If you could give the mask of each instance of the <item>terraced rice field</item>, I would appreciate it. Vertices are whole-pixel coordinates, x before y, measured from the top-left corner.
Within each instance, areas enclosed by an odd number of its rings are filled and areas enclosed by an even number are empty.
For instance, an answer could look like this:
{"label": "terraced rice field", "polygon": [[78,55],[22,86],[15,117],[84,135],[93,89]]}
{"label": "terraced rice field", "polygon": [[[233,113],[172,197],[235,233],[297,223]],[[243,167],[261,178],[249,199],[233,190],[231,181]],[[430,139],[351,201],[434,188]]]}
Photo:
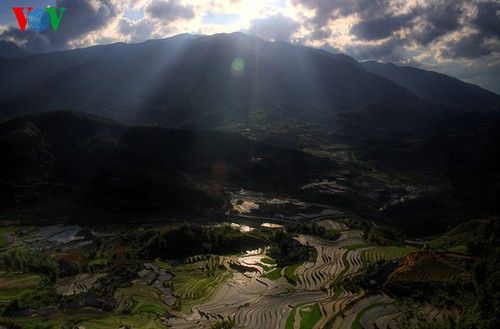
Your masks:
{"label": "terraced rice field", "polygon": [[364,309],[359,315],[358,323],[365,329],[388,328],[397,328],[396,319],[400,314],[399,308],[396,305],[384,303],[375,303]]}
{"label": "terraced rice field", "polygon": [[422,282],[437,281],[443,281],[456,280],[470,275],[462,269],[449,263],[443,259],[431,256],[423,256],[416,261],[414,265],[404,267],[391,275],[391,280],[404,281]]}
{"label": "terraced rice field", "polygon": [[[76,311],[66,312],[58,312],[45,317],[16,318],[14,322],[22,328],[33,328],[51,326],[55,328],[74,328],[97,329],[115,329],[127,326],[130,328],[162,329],[166,328],[166,324],[162,322],[163,318],[153,313],[144,312],[131,315],[112,314],[98,310],[87,308]],[[186,328],[192,328],[192,323],[191,326]]]}
{"label": "terraced rice field", "polygon": [[28,274],[28,275],[17,274],[15,275],[9,275],[5,274],[0,276],[0,305],[8,305],[12,301],[32,292],[32,289],[37,287],[41,285],[42,278],[40,276]]}
{"label": "terraced rice field", "polygon": [[[400,310],[396,305],[392,304],[385,300],[381,300],[369,305],[358,313],[353,324],[354,329],[360,328],[365,329],[388,329],[386,328],[396,329],[400,328],[398,324],[398,319],[402,314]],[[458,314],[456,310],[437,309],[431,305],[427,305],[420,310],[430,321],[442,321],[450,318],[457,318]]]}
{"label": "terraced rice field", "polygon": [[339,242],[328,242],[309,236],[300,235],[297,239],[303,244],[306,244],[315,248],[318,256],[315,262],[305,262],[296,272],[298,279],[298,284],[296,288],[306,290],[318,290],[329,287],[334,282],[340,282],[342,278],[351,276],[361,270],[363,266],[360,250],[348,250],[341,248],[346,240],[357,239],[361,237],[356,233],[352,234],[345,233],[346,237]]}
{"label": "terraced rice field", "polygon": [[[176,328],[208,327],[215,321],[233,319],[237,328],[263,328],[263,324],[270,329],[317,329],[324,328],[331,319],[341,319],[340,314],[358,300],[349,316],[342,320],[341,329],[355,322],[364,323],[384,320],[381,309],[360,313],[365,307],[364,300],[371,301],[373,297],[363,298],[364,292],[354,293],[343,288],[344,279],[351,277],[362,270],[365,263],[388,257],[400,257],[410,252],[411,248],[392,248],[366,247],[361,230],[349,230],[344,224],[329,220],[321,220],[320,225],[341,234],[339,239],[333,242],[307,235],[299,235],[296,239],[301,243],[315,248],[317,253],[316,260],[278,268],[275,261],[266,255],[266,249],[237,256],[200,255],[187,258],[182,265],[172,265],[158,260],[154,263],[147,263],[128,287],[117,288],[114,296],[117,301],[116,314],[109,314],[96,310],[86,310],[50,315],[47,319],[56,326],[66,321],[64,317],[74,320],[74,325],[86,328],[115,328],[128,325],[132,328],[164,328],[167,323]],[[40,284],[41,276],[17,276],[15,281],[0,276],[0,292],[7,303]],[[87,290],[104,274],[96,275],[84,274],[76,276],[58,287],[58,293],[70,296]],[[39,233],[35,242],[45,242],[51,239],[73,240],[78,228],[56,227]],[[174,318],[164,318],[165,313],[179,304],[183,313],[178,312]],[[95,259],[93,265],[105,264],[107,259]]]}
{"label": "terraced rice field", "polygon": [[125,310],[128,310],[133,313],[142,313],[140,312],[163,314],[167,311],[167,306],[162,301],[157,290],[152,287],[143,285],[133,285],[125,288],[119,288],[115,293],[115,297],[118,302],[117,310],[121,312]]}
{"label": "terraced rice field", "polygon": [[314,327],[314,329],[324,328],[328,321],[328,320],[332,318],[341,312],[341,310],[345,309],[349,303],[358,298],[359,298],[359,295],[352,293],[343,289],[337,296],[331,298],[332,300],[325,302],[319,304],[322,317],[316,324]]}
{"label": "terraced rice field", "polygon": [[366,245],[365,241],[363,239],[364,232],[360,230],[349,230],[347,231],[343,231],[341,232],[341,236],[335,242],[337,247],[340,247],[356,245]]}
{"label": "terraced rice field", "polygon": [[68,296],[75,295],[79,293],[84,292],[90,289],[95,283],[98,279],[104,277],[106,274],[78,274],[72,281],[67,284],[57,287],[57,292],[64,296]]}
{"label": "terraced rice field", "polygon": [[107,316],[99,319],[95,319],[82,322],[78,324],[78,328],[93,329],[116,329],[121,327],[119,326],[128,326],[132,328],[164,329],[166,327],[164,323],[162,323],[161,319],[154,315],[145,313],[140,314],[136,314],[127,316]]}
{"label": "terraced rice field", "polygon": [[418,249],[411,247],[403,247],[392,246],[388,247],[374,247],[362,252],[365,253],[365,258],[368,263],[375,263],[380,260],[389,261],[395,259],[399,259],[403,258],[412,253],[418,251]]}
{"label": "terraced rice field", "polygon": [[196,256],[188,257],[185,261],[185,265],[181,269],[192,270],[196,270],[209,271],[217,269],[224,265],[224,257],[215,255],[198,255]]}
{"label": "terraced rice field", "polygon": [[340,223],[336,221],[330,220],[323,220],[317,222],[317,225],[323,227],[327,230],[332,229],[342,231],[342,230],[346,230],[348,229],[346,225],[344,223]]}
{"label": "terraced rice field", "polygon": [[376,319],[374,325],[371,327],[368,326],[367,328],[374,328],[385,329],[387,328],[398,329],[399,327],[397,323],[397,319],[402,314],[398,312],[395,313],[382,315]]}
{"label": "terraced rice field", "polygon": [[302,291],[291,293],[279,283],[265,278],[248,278],[237,272],[230,281],[222,286],[213,298],[208,302],[193,308],[193,311],[214,319],[234,319],[237,326],[244,328],[262,328],[262,324],[274,324],[268,328],[284,328],[288,316],[294,306],[301,302],[311,302],[327,300],[332,292],[312,291]]}
{"label": "terraced rice field", "polygon": [[[333,282],[340,282],[342,278],[353,275],[362,269],[361,250],[348,250],[341,247],[348,243],[358,243],[363,242],[360,231],[343,231],[339,242],[331,242],[305,235],[300,235],[296,238],[300,243],[314,247],[318,255],[316,261],[269,271],[270,275],[259,277],[246,276],[240,273],[235,273],[231,279],[224,283],[208,301],[193,307],[193,314],[197,314],[203,318],[215,320],[234,319],[237,328],[261,328],[264,322],[268,328],[323,328],[327,322],[342,310],[349,303],[361,296],[347,291],[341,287],[336,289],[330,288]],[[287,275],[297,280],[293,292],[287,288],[286,280],[281,277]],[[252,264],[252,260],[248,259],[243,263],[248,266]],[[258,262],[256,257],[255,264],[263,264]]]}
{"label": "terraced rice field", "polygon": [[363,298],[356,302],[353,306],[342,312],[344,316],[337,316],[333,324],[334,329],[354,328],[363,329],[360,324],[360,320],[361,316],[365,313],[365,309],[369,308],[375,304],[379,305],[384,304],[388,304],[392,302],[392,299],[385,295],[378,294]]}
{"label": "terraced rice field", "polygon": [[308,308],[303,307],[299,312],[299,316],[301,317],[300,328],[301,329],[306,329],[314,327],[314,326],[321,318],[320,308],[319,308],[318,304],[313,304],[313,305],[306,307]]}
{"label": "terraced rice field", "polygon": [[436,308],[433,306],[429,304],[427,304],[422,308],[421,312],[428,315],[428,319],[431,321],[442,321],[451,318],[455,318],[455,319],[459,317],[459,314],[457,309],[442,309]]}
{"label": "terraced rice field", "polygon": [[[383,259],[399,258],[413,252],[414,248],[398,247],[374,247],[365,245],[362,230],[349,230],[344,224],[329,220],[321,220],[320,225],[340,233],[339,239],[333,242],[307,235],[299,235],[296,239],[301,243],[315,248],[317,253],[315,260],[278,268],[275,261],[267,256],[265,249],[238,256],[203,255],[190,257],[181,265],[173,265],[159,261],[145,264],[131,286],[118,288],[114,296],[117,301],[116,313],[111,315],[97,310],[82,310],[48,316],[48,322],[57,325],[64,322],[64,316],[78,321],[73,324],[86,328],[114,328],[127,325],[133,328],[163,328],[168,324],[176,328],[208,327],[215,321],[233,319],[237,328],[263,328],[263,324],[270,329],[317,329],[324,328],[334,320],[334,328],[351,328],[355,323],[366,328],[393,322],[389,315],[397,314],[396,310],[377,307],[365,309],[374,303],[389,303],[391,299],[383,295],[364,297],[364,291],[356,293],[344,289],[344,280],[359,273],[367,263]],[[16,276],[16,281],[0,276],[0,290],[6,303],[16,298],[18,293],[25,293],[40,284],[41,276]],[[79,275],[59,286],[58,293],[70,295],[85,291],[93,285],[100,275]],[[59,227],[43,233],[36,242],[57,238],[73,240],[77,228]],[[175,305],[180,305],[182,313],[178,312],[174,318],[164,318],[164,314]],[[108,259],[96,259],[95,264],[105,263]],[[16,288],[16,294],[9,295],[5,292],[14,291],[12,287]]]}
{"label": "terraced rice field", "polygon": [[[405,258],[405,265],[392,274],[390,280],[403,281],[434,281],[454,279],[468,275],[443,254],[437,255],[421,252],[412,247],[377,247],[366,243],[363,238],[364,232],[360,230],[349,230],[346,225],[322,215],[319,225],[341,236],[334,242],[307,235],[300,235],[295,239],[304,245],[315,248],[317,256],[314,260],[278,268],[275,260],[266,255],[267,248],[232,256],[202,255],[190,257],[182,263],[158,260],[143,264],[127,287],[121,286],[115,291],[117,306],[113,313],[106,312],[86,307],[72,312],[68,311],[52,313],[43,319],[39,316],[15,319],[23,327],[34,327],[39,320],[60,328],[61,324],[90,328],[117,328],[124,325],[133,328],[164,328],[168,325],[175,328],[207,328],[216,321],[233,319],[237,328],[301,329],[342,328],[354,329],[397,328],[396,318],[402,314],[385,294],[367,295],[362,289],[358,292],[349,291],[349,280],[365,268],[367,264]],[[6,305],[14,300],[42,287],[43,276],[17,274],[0,275],[0,304]],[[62,245],[80,240],[79,227],[57,226],[38,230],[23,247],[54,245]],[[59,294],[70,296],[87,291],[104,273],[98,274],[81,274],[68,279],[58,281],[56,288]],[[442,319],[449,315],[455,316],[452,311],[435,309],[430,306],[422,311],[432,319]],[[0,230],[0,249],[2,244],[12,245],[10,239],[11,229]],[[99,270],[110,260],[104,258],[96,258],[89,263]],[[314,215],[307,215],[308,220],[315,221]]]}
{"label": "terraced rice field", "polygon": [[173,295],[182,299],[184,308],[189,312],[189,306],[201,299],[211,296],[221,284],[231,277],[231,273],[223,270],[217,270],[208,272],[201,271],[197,272],[192,271],[186,272],[177,272],[175,276],[171,280]]}
{"label": "terraced rice field", "polygon": [[13,227],[1,227],[0,230],[0,248],[4,248],[3,247],[13,241],[12,240],[11,234],[14,234],[17,230],[17,228]]}

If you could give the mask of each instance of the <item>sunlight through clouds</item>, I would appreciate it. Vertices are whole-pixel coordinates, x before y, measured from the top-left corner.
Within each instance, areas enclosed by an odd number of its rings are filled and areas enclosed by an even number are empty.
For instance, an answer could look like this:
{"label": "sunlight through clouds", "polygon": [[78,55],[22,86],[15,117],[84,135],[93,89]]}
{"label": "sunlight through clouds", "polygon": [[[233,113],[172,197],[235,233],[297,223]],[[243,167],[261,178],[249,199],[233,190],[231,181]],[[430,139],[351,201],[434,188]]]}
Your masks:
{"label": "sunlight through clouds", "polygon": [[[397,64],[413,63],[418,66],[439,70],[441,64],[451,69],[450,74],[478,84],[500,93],[500,81],[494,77],[487,77],[489,70],[483,70],[484,74],[471,79],[462,67],[484,67],[488,63],[496,63],[500,54],[499,23],[500,2],[493,0],[399,0],[376,1],[354,0],[211,0],[202,2],[195,0],[56,0],[55,5],[65,4],[68,8],[68,16],[72,15],[79,23],[77,32],[62,28],[57,35],[46,33],[20,33],[13,18],[4,20],[6,25],[0,26],[0,39],[13,41],[29,51],[42,52],[116,42],[140,42],[153,38],[167,38],[181,33],[206,34],[241,32],[256,35],[268,41],[279,40],[342,52],[361,60],[393,61]],[[22,0],[14,0],[9,5],[21,4]],[[424,57],[429,60],[421,61]]]}

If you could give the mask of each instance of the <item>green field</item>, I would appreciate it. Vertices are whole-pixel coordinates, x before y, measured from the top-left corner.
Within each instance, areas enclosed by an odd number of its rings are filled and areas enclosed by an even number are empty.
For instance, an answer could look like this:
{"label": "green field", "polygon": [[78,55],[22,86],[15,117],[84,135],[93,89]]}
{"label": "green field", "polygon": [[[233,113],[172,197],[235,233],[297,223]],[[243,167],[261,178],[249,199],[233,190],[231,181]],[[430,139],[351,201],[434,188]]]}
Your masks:
{"label": "green field", "polygon": [[317,157],[326,157],[328,158],[333,157],[337,154],[324,150],[305,149],[303,151]]}
{"label": "green field", "polygon": [[379,303],[374,303],[370,305],[363,309],[357,314],[352,326],[352,329],[364,329],[360,322],[360,320],[364,313],[365,313],[371,309],[384,305],[387,305],[387,303],[383,303],[377,302]]}
{"label": "green field", "polygon": [[315,304],[310,307],[310,311],[300,310],[301,319],[300,328],[303,329],[308,329],[313,328],[316,323],[321,319],[321,315],[320,310],[318,304]]}
{"label": "green field", "polygon": [[39,275],[23,274],[4,274],[0,276],[0,306],[6,306],[12,301],[16,299],[20,299],[33,293],[33,290],[40,286],[42,279]]}
{"label": "green field", "polygon": [[355,250],[365,248],[372,247],[372,245],[367,243],[358,243],[360,244],[347,245],[342,247],[343,249],[350,250]]}
{"label": "green field", "polygon": [[9,235],[17,231],[18,229],[18,228],[10,226],[8,227],[0,227],[0,247],[2,247],[6,245],[6,244],[10,242],[9,239]]}
{"label": "green field", "polygon": [[287,319],[285,326],[285,329],[293,329],[294,325],[294,320],[297,310],[300,306],[305,305],[301,303],[302,304],[296,304],[298,305],[294,306],[288,318]]}
{"label": "green field", "polygon": [[98,265],[104,265],[108,263],[109,261],[109,259],[105,258],[98,258],[93,260],[88,263],[89,266]]}
{"label": "green field", "polygon": [[325,237],[328,239],[332,238],[331,237],[339,235],[341,232],[340,230],[334,229],[326,229],[325,232]]}
{"label": "green field", "polygon": [[174,266],[157,258],[158,259],[155,259],[154,263],[160,267],[162,269],[166,270],[170,270],[174,269]]}
{"label": "green field", "polygon": [[231,272],[223,270],[218,270],[214,271],[206,272],[201,271],[197,271],[175,272],[175,276],[172,278],[171,282],[173,289],[173,294],[182,299],[182,309],[186,312],[190,313],[190,307],[195,303],[208,298],[216,291],[217,287],[232,276]]}
{"label": "green field", "polygon": [[138,285],[134,285],[124,288],[119,288],[115,293],[115,297],[118,301],[117,311],[121,312],[125,310],[130,311],[132,314],[145,312],[150,313],[165,314],[167,307],[162,301],[157,290],[150,286]]}
{"label": "green field", "polygon": [[275,265],[276,263],[276,261],[270,258],[262,258],[260,261],[261,263],[271,265]]}
{"label": "green field", "polygon": [[340,283],[344,276],[347,271],[349,270],[350,266],[348,260],[347,262],[347,258],[348,252],[345,252],[342,257],[344,268],[334,280],[332,284],[331,285],[332,287],[338,285],[336,284]]}
{"label": "green field", "polygon": [[284,274],[285,278],[290,282],[294,284],[297,284],[298,280],[298,278],[296,274],[296,270],[303,264],[301,263],[297,263],[299,264],[296,264],[285,267]]}
{"label": "green field", "polygon": [[282,269],[281,268],[277,268],[269,272],[262,276],[262,277],[267,278],[273,280],[277,280],[281,278],[281,273]]}

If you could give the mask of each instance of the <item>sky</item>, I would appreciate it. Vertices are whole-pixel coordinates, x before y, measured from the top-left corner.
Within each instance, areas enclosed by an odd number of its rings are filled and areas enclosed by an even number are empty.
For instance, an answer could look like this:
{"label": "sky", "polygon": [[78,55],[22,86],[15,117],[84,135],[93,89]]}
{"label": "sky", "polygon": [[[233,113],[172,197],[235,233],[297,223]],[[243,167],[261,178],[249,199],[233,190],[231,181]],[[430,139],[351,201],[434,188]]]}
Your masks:
{"label": "sky", "polygon": [[[212,35],[218,33],[242,32],[258,36],[269,41],[283,41],[324,49],[333,53],[344,53],[360,61],[373,60],[411,66],[448,74],[500,94],[500,0],[261,0],[208,0],[204,1],[186,0],[0,0],[0,40],[11,41],[31,52],[43,52],[119,42],[140,42],[150,39],[165,38],[183,33]],[[32,30],[21,31],[11,7],[40,7],[53,6],[66,8],[58,31],[36,32]]]}

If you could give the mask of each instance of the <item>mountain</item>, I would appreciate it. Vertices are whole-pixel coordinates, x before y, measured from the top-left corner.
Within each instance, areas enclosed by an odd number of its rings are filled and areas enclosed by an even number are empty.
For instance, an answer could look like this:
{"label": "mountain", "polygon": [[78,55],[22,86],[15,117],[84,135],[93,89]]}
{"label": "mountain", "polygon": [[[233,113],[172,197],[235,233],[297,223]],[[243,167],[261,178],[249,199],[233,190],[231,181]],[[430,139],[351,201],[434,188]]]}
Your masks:
{"label": "mountain", "polygon": [[[279,42],[267,42],[255,37],[235,33],[209,36],[180,35],[169,39],[147,41],[139,44],[115,44],[11,59],[0,62],[0,115],[11,117],[53,110],[76,110],[107,117],[126,123],[157,123],[173,127],[189,124],[210,128],[216,128],[244,122],[252,111],[263,109],[270,113],[277,107],[299,106],[314,114],[310,115],[311,120],[329,116],[332,112],[365,107],[371,104],[396,107],[403,109],[428,108],[435,100],[395,82],[390,78],[369,72],[366,66],[345,55],[334,55],[321,50]],[[497,104],[499,97],[476,87],[470,89],[483,91],[475,98],[469,96],[468,109],[484,111]],[[451,104],[455,100],[445,100]]]}
{"label": "mountain", "polygon": [[34,212],[39,217],[63,213],[86,206],[144,213],[158,209],[172,209],[221,208],[225,202],[225,194],[221,188],[223,184],[237,184],[251,187],[254,183],[264,190],[268,184],[275,190],[285,188],[314,172],[332,166],[328,161],[315,158],[299,151],[273,148],[233,134],[169,129],[157,127],[127,127],[111,120],[71,111],[57,111],[19,118],[0,123],[0,154],[4,155],[0,167],[0,189],[2,214],[30,214]]}
{"label": "mountain", "polygon": [[[9,116],[59,109],[72,109],[109,117],[128,123],[159,121],[177,125],[191,119],[219,114],[244,117],[249,110],[281,103],[305,104],[327,110],[349,106],[363,106],[369,103],[420,104],[420,100],[406,90],[385,79],[336,60],[329,55],[310,48],[293,46],[285,43],[270,43],[240,34],[195,37],[184,35],[164,40],[153,40],[140,44],[117,44],[29,57],[10,61],[0,66],[2,91],[0,96],[5,114]],[[231,71],[231,65],[236,58],[242,58],[245,64],[241,72]]]}
{"label": "mountain", "polygon": [[[102,203],[149,206],[173,204],[205,208],[218,207],[224,203],[224,193],[218,193],[221,186],[238,186],[259,191],[281,192],[312,202],[332,204],[378,219],[383,217],[416,233],[439,216],[442,229],[480,213],[486,216],[497,212],[498,181],[496,148],[499,144],[498,123],[490,114],[497,104],[498,96],[479,88],[436,73],[384,64],[360,63],[347,56],[281,42],[269,42],[239,33],[208,36],[180,35],[172,38],[135,44],[117,44],[0,60],[0,132],[0,153],[6,155],[0,166],[3,200],[14,210],[17,200],[57,200],[79,205],[96,205],[110,208]],[[443,91],[434,93],[417,91],[418,84],[428,85],[436,75]],[[415,83],[403,85],[404,77],[417,76]],[[404,200],[409,194],[413,199],[398,205],[397,200]],[[376,73],[374,68],[394,74]],[[425,208],[425,216],[416,211]]]}
{"label": "mountain", "polygon": [[453,108],[457,108],[466,110],[493,109],[499,104],[499,96],[475,85],[461,81],[455,78],[439,73],[411,67],[400,67],[390,63],[385,64],[372,61],[361,63],[361,66],[369,72],[383,77],[397,84],[406,88],[419,97],[435,105],[444,105]]}
{"label": "mountain", "polygon": [[28,53],[24,50],[16,45],[15,43],[6,41],[4,40],[0,40],[0,57],[7,58],[13,58],[24,57],[28,55]]}

